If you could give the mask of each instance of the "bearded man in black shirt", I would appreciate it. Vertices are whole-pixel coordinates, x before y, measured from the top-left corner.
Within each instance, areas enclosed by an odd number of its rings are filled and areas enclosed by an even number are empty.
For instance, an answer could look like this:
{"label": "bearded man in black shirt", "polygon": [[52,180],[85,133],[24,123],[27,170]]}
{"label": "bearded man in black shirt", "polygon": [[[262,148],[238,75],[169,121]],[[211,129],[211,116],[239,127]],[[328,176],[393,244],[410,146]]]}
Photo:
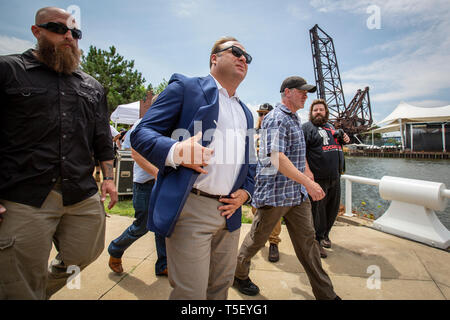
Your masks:
{"label": "bearded man in black shirt", "polygon": [[[113,180],[113,153],[104,88],[94,79],[79,69],[80,57],[78,41],[82,36],[74,18],[67,12],[58,8],[48,7],[38,10],[35,23],[31,29],[38,42],[36,51],[31,49],[22,54],[0,56],[0,119],[2,119],[0,149],[0,299],[46,299],[65,285],[72,272],[80,271],[97,258],[103,250],[105,233],[105,215],[103,203],[108,193],[111,198],[109,209],[117,202],[117,193]],[[100,195],[93,175],[94,157],[100,161],[104,178]],[[58,252],[56,258],[47,266],[53,242]]]}
{"label": "bearded man in black shirt", "polygon": [[[334,136],[336,131],[334,127],[328,122],[329,118],[329,112],[327,104],[324,99],[318,99],[313,101],[310,109],[309,118],[310,122],[305,123],[302,127],[304,134],[306,145],[306,155],[309,167],[314,176],[314,181],[320,185],[326,194],[322,200],[318,201],[311,200],[312,209],[316,238],[320,245],[321,258],[326,258],[328,253],[322,248],[331,248],[331,242],[329,238],[329,234],[337,216],[340,202],[340,176],[343,171],[344,165],[344,158],[342,147]],[[347,143],[351,140],[344,132],[344,142]]]}

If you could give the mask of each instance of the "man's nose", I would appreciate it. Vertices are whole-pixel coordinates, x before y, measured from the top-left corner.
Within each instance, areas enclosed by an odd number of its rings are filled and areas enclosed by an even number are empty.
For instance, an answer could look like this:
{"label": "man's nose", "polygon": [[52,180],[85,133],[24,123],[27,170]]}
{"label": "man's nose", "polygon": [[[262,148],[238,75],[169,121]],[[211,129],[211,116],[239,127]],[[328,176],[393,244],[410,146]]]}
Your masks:
{"label": "man's nose", "polygon": [[69,40],[72,41],[75,39],[73,38],[71,30],[69,30],[65,33],[64,38]]}

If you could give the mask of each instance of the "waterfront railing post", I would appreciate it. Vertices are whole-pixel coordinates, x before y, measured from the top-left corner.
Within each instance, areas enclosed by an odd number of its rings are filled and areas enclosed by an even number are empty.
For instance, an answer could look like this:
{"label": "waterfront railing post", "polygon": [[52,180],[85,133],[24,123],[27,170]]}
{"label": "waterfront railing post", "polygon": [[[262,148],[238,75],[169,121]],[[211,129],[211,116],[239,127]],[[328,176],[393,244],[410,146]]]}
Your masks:
{"label": "waterfront railing post", "polygon": [[351,217],[353,217],[354,216],[352,212],[352,181],[351,183],[350,179],[345,179],[345,211],[344,216]]}

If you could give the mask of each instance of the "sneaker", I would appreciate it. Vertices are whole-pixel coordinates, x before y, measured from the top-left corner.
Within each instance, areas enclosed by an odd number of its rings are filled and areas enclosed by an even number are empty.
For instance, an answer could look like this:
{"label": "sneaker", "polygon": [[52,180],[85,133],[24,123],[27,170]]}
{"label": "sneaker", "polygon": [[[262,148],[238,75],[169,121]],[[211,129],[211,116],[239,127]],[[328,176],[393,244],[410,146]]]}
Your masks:
{"label": "sneaker", "polygon": [[324,259],[325,258],[327,258],[327,254],[324,248],[320,245],[319,244],[320,257]]}
{"label": "sneaker", "polygon": [[320,242],[321,246],[325,248],[331,248],[331,241],[328,239],[322,239]]}
{"label": "sneaker", "polygon": [[275,262],[279,261],[279,254],[278,245],[276,244],[270,243],[268,259],[271,262]]}
{"label": "sneaker", "polygon": [[242,293],[249,296],[254,296],[258,294],[259,292],[259,287],[256,285],[248,278],[244,280],[239,279],[235,277],[233,285]]}

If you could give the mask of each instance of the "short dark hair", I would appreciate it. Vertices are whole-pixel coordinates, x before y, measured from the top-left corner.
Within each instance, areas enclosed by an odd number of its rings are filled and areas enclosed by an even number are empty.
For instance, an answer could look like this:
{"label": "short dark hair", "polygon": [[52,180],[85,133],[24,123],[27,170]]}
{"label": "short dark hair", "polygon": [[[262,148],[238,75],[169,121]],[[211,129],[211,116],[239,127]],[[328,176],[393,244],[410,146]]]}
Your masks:
{"label": "short dark hair", "polygon": [[211,51],[209,63],[209,64],[210,69],[212,65],[211,58],[214,53],[215,54],[223,48],[221,46],[225,43],[229,41],[239,41],[235,38],[230,36],[225,36],[227,37],[222,37],[215,42],[213,46]]}

